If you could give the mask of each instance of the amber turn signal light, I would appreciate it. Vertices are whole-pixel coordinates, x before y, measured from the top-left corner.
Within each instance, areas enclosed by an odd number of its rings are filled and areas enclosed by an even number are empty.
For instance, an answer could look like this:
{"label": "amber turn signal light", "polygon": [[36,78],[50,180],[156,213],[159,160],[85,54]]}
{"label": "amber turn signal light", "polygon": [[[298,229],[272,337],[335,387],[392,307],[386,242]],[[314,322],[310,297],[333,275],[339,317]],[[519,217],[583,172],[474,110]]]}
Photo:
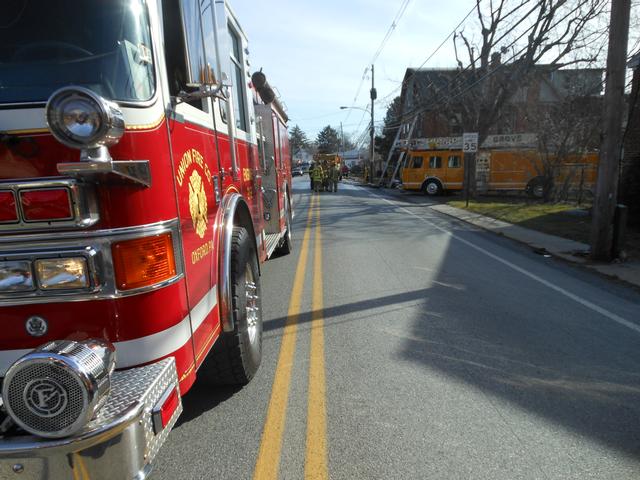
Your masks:
{"label": "amber turn signal light", "polygon": [[166,233],[157,235],[118,242],[112,245],[112,253],[115,272],[116,285],[119,290],[130,290],[154,285],[170,279],[176,275],[176,268],[172,237],[170,233]]}

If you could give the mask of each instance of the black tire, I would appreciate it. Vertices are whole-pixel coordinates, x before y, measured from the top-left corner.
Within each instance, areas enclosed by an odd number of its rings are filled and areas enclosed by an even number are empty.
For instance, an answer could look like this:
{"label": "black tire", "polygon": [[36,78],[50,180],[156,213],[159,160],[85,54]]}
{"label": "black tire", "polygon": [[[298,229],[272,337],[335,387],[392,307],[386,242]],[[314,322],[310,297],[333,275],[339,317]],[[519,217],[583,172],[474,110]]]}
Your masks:
{"label": "black tire", "polygon": [[439,182],[435,180],[429,180],[424,183],[422,190],[425,195],[432,196],[437,196],[442,194],[442,188]]}
{"label": "black tire", "polygon": [[526,194],[531,198],[542,199],[545,193],[545,183],[543,178],[539,177],[536,177],[529,181],[525,189]]}
{"label": "black tire", "polygon": [[231,267],[232,309],[235,327],[233,332],[223,332],[214,345],[205,362],[198,373],[206,378],[208,382],[219,385],[245,385],[252,379],[260,366],[262,355],[262,335],[263,331],[260,281],[257,256],[254,243],[245,228],[234,227],[232,238]]}
{"label": "black tire", "polygon": [[292,235],[291,222],[292,224],[291,211],[288,195],[285,195],[284,201],[285,205],[286,232],[285,233],[281,245],[277,248],[276,253],[279,255],[286,255],[290,254],[293,249]]}

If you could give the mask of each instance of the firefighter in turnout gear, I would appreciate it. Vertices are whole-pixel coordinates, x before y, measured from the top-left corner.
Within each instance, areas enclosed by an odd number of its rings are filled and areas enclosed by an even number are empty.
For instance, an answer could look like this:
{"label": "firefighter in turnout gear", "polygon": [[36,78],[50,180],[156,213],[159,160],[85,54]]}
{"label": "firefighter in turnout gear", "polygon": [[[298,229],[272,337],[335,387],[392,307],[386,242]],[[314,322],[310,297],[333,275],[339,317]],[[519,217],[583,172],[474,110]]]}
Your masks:
{"label": "firefighter in turnout gear", "polygon": [[310,181],[310,190],[312,190],[313,192],[314,186],[314,180],[313,176],[316,165],[314,162],[312,162],[309,168],[308,173]]}
{"label": "firefighter in turnout gear", "polygon": [[311,175],[313,180],[314,190],[316,192],[320,192],[322,188],[324,173],[321,163],[317,162],[314,167],[313,171]]}
{"label": "firefighter in turnout gear", "polygon": [[340,168],[339,164],[334,164],[330,167],[329,176],[329,191],[338,192],[338,184],[340,177]]}

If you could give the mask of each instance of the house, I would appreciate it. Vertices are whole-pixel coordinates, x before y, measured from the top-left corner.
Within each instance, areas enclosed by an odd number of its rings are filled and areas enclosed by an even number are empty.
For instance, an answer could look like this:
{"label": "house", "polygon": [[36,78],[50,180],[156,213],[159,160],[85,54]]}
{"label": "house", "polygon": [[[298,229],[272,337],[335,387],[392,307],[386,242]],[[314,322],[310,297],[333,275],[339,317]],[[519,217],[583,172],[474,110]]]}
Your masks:
{"label": "house", "polygon": [[[536,133],[541,119],[556,107],[570,100],[579,99],[575,104],[587,115],[592,118],[599,117],[601,110],[603,83],[603,70],[592,68],[558,70],[548,65],[537,65],[530,76],[528,82],[520,86],[506,103],[499,113],[499,117],[488,133],[495,134],[507,134],[531,132]],[[469,113],[468,102],[479,103],[481,99],[476,96],[484,95],[476,76],[469,71],[460,71],[456,69],[421,69],[407,68],[404,78],[401,93],[402,117],[407,119],[419,114],[413,137],[445,137],[461,135],[465,129],[465,123],[469,124]],[[494,57],[491,68],[497,71],[513,67],[500,64],[499,59]],[[486,75],[488,82],[500,81],[500,74]],[[488,88],[492,88],[491,83],[487,83]]]}

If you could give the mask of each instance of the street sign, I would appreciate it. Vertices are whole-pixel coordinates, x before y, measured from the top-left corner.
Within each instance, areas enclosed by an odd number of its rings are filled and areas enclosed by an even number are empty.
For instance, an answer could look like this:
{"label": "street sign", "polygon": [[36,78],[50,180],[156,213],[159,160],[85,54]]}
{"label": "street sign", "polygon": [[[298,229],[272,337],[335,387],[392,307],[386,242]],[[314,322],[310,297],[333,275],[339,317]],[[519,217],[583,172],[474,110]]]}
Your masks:
{"label": "street sign", "polygon": [[466,153],[473,153],[477,152],[478,148],[478,133],[463,133],[463,146],[462,150]]}

